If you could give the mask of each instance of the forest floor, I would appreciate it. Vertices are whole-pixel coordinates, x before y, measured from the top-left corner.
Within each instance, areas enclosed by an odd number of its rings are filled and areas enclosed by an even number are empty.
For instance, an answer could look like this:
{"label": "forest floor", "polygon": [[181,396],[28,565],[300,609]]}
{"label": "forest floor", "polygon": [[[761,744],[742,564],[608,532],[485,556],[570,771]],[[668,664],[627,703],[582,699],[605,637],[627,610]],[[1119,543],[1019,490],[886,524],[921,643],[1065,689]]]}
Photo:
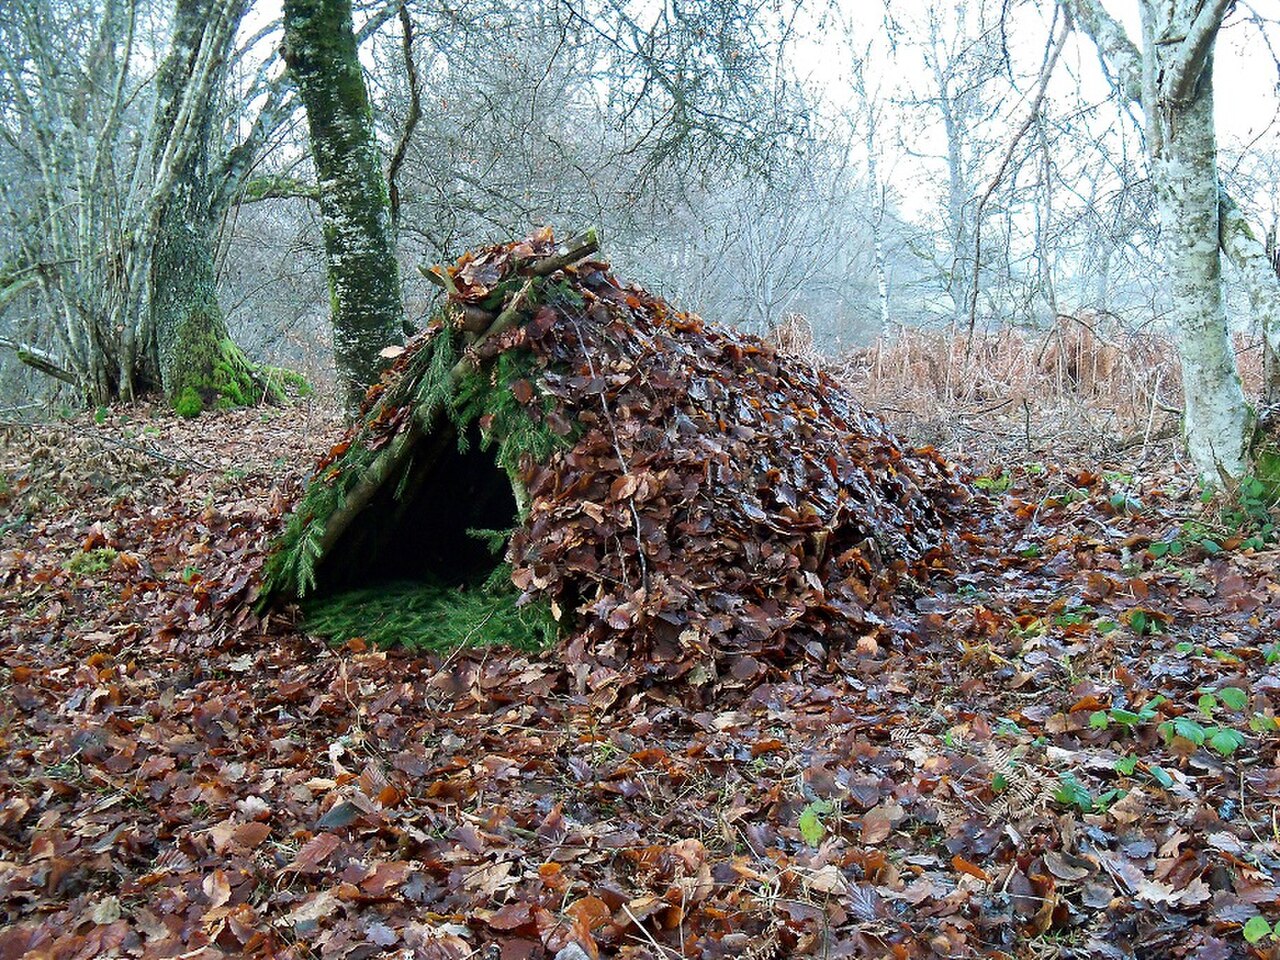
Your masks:
{"label": "forest floor", "polygon": [[135,408],[0,435],[0,957],[224,956],[484,958],[593,957],[1234,957],[1275,955],[1280,911],[1280,733],[1280,552],[1250,537],[1263,519],[1209,508],[1166,466],[1035,461],[1014,455],[980,464],[970,565],[905,605],[902,631],[766,669],[754,661],[705,685],[631,687],[544,656],[478,649],[443,658],[308,639],[283,613],[261,619],[248,609],[264,548],[311,462],[334,440],[338,424],[305,411],[242,411],[184,421]]}

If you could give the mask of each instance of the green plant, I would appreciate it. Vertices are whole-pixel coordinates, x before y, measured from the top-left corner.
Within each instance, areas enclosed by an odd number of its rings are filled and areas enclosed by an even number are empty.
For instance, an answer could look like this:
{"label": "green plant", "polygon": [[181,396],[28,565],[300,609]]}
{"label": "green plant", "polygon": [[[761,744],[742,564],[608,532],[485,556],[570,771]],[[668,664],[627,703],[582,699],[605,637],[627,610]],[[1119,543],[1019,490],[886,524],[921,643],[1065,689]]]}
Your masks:
{"label": "green plant", "polygon": [[87,551],[80,551],[73,555],[64,565],[65,569],[78,576],[101,574],[112,567],[118,557],[118,552],[108,546]]}
{"label": "green plant", "polygon": [[1065,627],[1087,623],[1089,617],[1093,615],[1093,608],[1087,605],[1076,606],[1072,605],[1067,607],[1060,613],[1054,616],[1054,624],[1060,627]]}
{"label": "green plant", "polygon": [[1280,722],[1273,716],[1261,713],[1256,713],[1250,718],[1249,725],[1250,729],[1256,733],[1272,733],[1280,730]]}
{"label": "green plant", "polygon": [[985,492],[999,494],[1007,492],[1011,488],[1013,478],[1006,469],[998,477],[982,476],[974,480],[974,486]]}
{"label": "green plant", "polygon": [[1129,613],[1128,624],[1136,635],[1158,635],[1167,632],[1166,616],[1158,612],[1140,609],[1135,609]]}
{"label": "green plant", "polygon": [[1058,786],[1054,794],[1054,799],[1060,804],[1078,809],[1084,813],[1092,813],[1095,808],[1095,800],[1091,792],[1071,773],[1065,773],[1060,776]]}
{"label": "green plant", "polygon": [[1274,929],[1266,919],[1260,915],[1254,915],[1243,925],[1242,934],[1245,940],[1251,944],[1257,944],[1266,939],[1280,939],[1280,930]]}
{"label": "green plant", "polygon": [[1134,514],[1140,512],[1143,508],[1141,501],[1123,489],[1109,495],[1107,499],[1108,506],[1115,514],[1122,515]]}
{"label": "green plant", "polygon": [[199,415],[204,410],[204,401],[194,386],[187,386],[173,402],[173,409],[181,417],[190,419]]}
{"label": "green plant", "polygon": [[823,817],[830,815],[835,809],[830,801],[818,799],[808,804],[800,814],[797,825],[805,842],[810,846],[817,847],[825,836],[826,828]]}
{"label": "green plant", "polygon": [[1152,721],[1158,714],[1160,706],[1167,701],[1165,697],[1158,695],[1147,701],[1137,712],[1121,708],[1114,708],[1096,711],[1090,715],[1090,727],[1104,730],[1115,724],[1130,732],[1142,724]]}
{"label": "green plant", "polygon": [[1186,716],[1180,716],[1164,722],[1157,728],[1168,745],[1172,746],[1175,740],[1181,739],[1196,747],[1207,746],[1224,757],[1231,757],[1245,742],[1244,734],[1230,726],[1205,726],[1194,719]]}
{"label": "green plant", "polygon": [[501,565],[482,584],[452,586],[438,582],[400,582],[308,600],[303,603],[307,631],[339,644],[360,637],[380,647],[397,646],[436,651],[449,651],[460,647],[503,646],[526,650],[543,650],[555,644],[560,628],[548,601],[538,599],[517,607],[520,594],[510,582],[510,568]]}

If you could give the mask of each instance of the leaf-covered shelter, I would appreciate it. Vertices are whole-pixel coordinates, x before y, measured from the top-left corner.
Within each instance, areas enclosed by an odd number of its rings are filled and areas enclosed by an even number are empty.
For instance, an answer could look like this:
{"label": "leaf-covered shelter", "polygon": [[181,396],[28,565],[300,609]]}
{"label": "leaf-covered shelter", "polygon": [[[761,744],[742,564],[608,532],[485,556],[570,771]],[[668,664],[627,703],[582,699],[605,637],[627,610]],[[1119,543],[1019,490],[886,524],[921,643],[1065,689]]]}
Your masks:
{"label": "leaf-covered shelter", "polygon": [[[637,649],[675,676],[722,653],[772,655],[790,643],[832,645],[873,633],[895,615],[895,595],[926,580],[949,552],[946,522],[951,505],[964,495],[941,456],[931,450],[907,450],[823,370],[780,354],[756,337],[702,320],[615,278],[596,254],[594,234],[560,245],[544,230],[521,242],[489,247],[428,273],[447,293],[438,314],[367,397],[362,418],[318,466],[267,568],[267,596],[339,598],[318,608],[318,617],[389,617],[390,628],[369,635],[393,642],[411,629],[404,584],[428,584],[459,596],[487,594],[494,602],[466,609],[452,636],[495,616],[510,634],[527,627],[540,641],[557,634],[621,669]],[[422,629],[445,628],[435,607],[417,622]]]}

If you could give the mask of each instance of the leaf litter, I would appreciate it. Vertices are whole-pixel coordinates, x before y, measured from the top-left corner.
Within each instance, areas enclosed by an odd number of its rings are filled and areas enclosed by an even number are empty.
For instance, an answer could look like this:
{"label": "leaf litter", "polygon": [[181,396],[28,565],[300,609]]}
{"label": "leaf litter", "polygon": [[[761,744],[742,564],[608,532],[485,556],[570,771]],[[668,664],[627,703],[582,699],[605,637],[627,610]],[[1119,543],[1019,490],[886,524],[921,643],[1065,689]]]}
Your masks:
{"label": "leaf litter", "polygon": [[[232,412],[191,422],[133,409],[93,421],[9,430],[0,453],[5,479],[0,539],[0,637],[5,695],[0,704],[0,956],[562,957],[1269,957],[1278,910],[1276,712],[1280,586],[1275,549],[1207,531],[1200,503],[1177,476],[1105,474],[1071,464],[998,465],[952,527],[958,545],[920,591],[898,590],[890,618],[837,642],[740,643],[700,672],[705,655],[641,645],[625,657],[603,623],[593,640],[543,655],[493,649],[424,656],[353,642],[332,650],[304,635],[289,613],[252,611],[263,555],[313,458],[338,438],[337,424],[278,412]],[[96,433],[148,448],[108,472]]]}

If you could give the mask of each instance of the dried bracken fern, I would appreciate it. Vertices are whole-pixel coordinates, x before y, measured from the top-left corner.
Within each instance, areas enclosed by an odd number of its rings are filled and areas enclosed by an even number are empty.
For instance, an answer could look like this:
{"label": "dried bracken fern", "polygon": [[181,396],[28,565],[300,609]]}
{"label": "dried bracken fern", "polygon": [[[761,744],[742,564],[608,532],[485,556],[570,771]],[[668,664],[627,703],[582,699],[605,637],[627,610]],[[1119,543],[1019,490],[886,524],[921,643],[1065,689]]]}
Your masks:
{"label": "dried bracken fern", "polygon": [[993,784],[998,776],[1003,782],[1003,788],[995,799],[986,806],[986,815],[989,823],[1018,820],[1039,812],[1046,806],[1053,794],[1052,780],[1036,767],[1027,763],[1028,752],[1026,747],[1007,747],[988,742],[985,748],[983,760],[992,773]]}
{"label": "dried bracken fern", "polygon": [[808,319],[801,314],[793,313],[785,315],[780,322],[768,332],[765,338],[780,353],[815,367],[822,363],[823,359],[816,346],[813,329]]}

